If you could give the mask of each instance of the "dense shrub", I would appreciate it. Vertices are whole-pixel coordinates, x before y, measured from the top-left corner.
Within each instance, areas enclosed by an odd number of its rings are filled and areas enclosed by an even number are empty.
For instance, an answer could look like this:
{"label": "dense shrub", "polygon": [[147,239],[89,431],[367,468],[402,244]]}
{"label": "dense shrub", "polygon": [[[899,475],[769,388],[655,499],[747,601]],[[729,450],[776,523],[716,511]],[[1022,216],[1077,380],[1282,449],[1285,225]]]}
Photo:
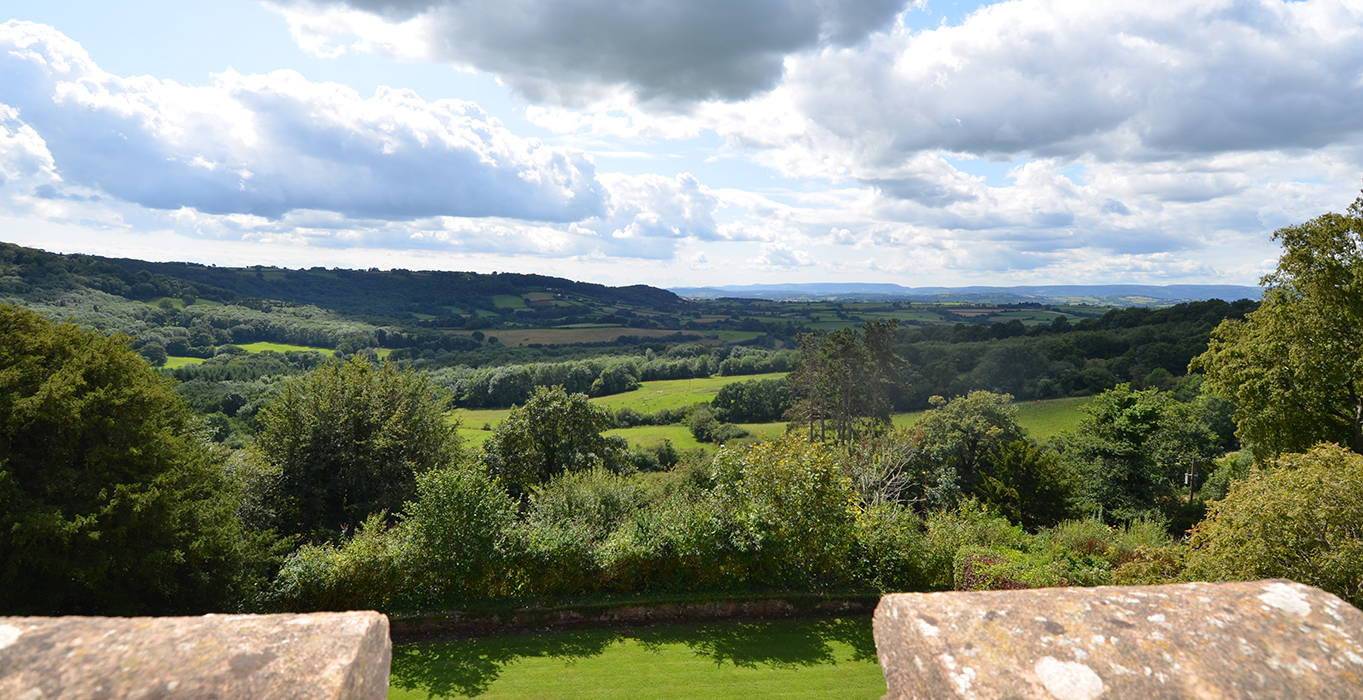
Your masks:
{"label": "dense shrub", "polygon": [[273,400],[260,410],[258,418],[261,428],[249,452],[264,484],[265,510],[273,516],[269,523],[285,533],[320,539],[335,538],[381,509],[396,514],[415,493],[416,475],[457,462],[462,452],[456,430],[443,419],[444,402],[430,383],[412,371],[400,371],[387,362],[377,366],[358,358],[345,363],[333,362],[305,375],[286,380]]}
{"label": "dense shrub", "polygon": [[1027,548],[1030,543],[1027,533],[1020,527],[989,511],[976,500],[966,500],[954,509],[931,512],[926,520],[927,539],[924,566],[925,581],[928,587],[939,590],[957,590],[955,559],[958,552],[967,547],[983,547],[1003,550],[1012,549],[1021,550]]}
{"label": "dense shrub", "polygon": [[339,611],[372,609],[393,610],[394,598],[405,590],[409,582],[407,566],[408,537],[402,528],[387,528],[384,513],[376,513],[359,526],[354,537],[341,544],[306,544],[290,554],[273,582],[267,595],[269,608],[282,612]]}
{"label": "dense shrub", "polygon": [[167,614],[232,610],[242,606],[270,567],[269,536],[246,533],[235,517],[241,492],[228,471],[229,458],[205,439],[193,414],[121,335],[108,336],[67,323],[54,323],[33,312],[0,304],[0,510],[0,614]]}
{"label": "dense shrub", "polygon": [[858,583],[872,587],[882,592],[915,591],[930,589],[930,582],[926,569],[928,544],[922,520],[909,508],[891,502],[882,502],[862,509],[858,515],[857,522],[855,567]]}
{"label": "dense shrub", "polygon": [[1303,454],[1283,454],[1270,468],[1254,471],[1246,478],[1233,483],[1225,499],[1212,504],[1207,518],[1194,529],[1188,555],[1188,575],[1199,580],[1249,580],[1267,578],[1287,578],[1327,590],[1357,605],[1363,604],[1363,457],[1334,444],[1322,444]]}
{"label": "dense shrub", "polygon": [[418,605],[447,604],[485,595],[504,595],[508,593],[508,539],[516,518],[517,504],[493,479],[476,466],[458,464],[425,473],[417,477],[417,499],[406,506],[407,518],[401,526],[408,530],[411,542],[410,567],[414,573],[413,584],[406,594],[409,600]]}
{"label": "dense shrub", "polygon": [[524,405],[514,407],[484,445],[480,458],[482,466],[516,496],[523,495],[533,487],[567,471],[581,471],[600,468],[616,471],[628,470],[632,465],[627,452],[627,443],[623,438],[602,436],[601,432],[610,427],[611,415],[609,411],[590,404],[586,395],[579,393],[570,394],[561,386],[536,388]]}
{"label": "dense shrub", "polygon": [[720,448],[711,467],[715,482],[714,493],[722,511],[732,514],[739,530],[732,534],[751,557],[752,582],[773,586],[790,585],[821,587],[849,581],[850,575],[846,565],[855,534],[855,494],[834,451],[790,436],[778,440],[749,446]]}

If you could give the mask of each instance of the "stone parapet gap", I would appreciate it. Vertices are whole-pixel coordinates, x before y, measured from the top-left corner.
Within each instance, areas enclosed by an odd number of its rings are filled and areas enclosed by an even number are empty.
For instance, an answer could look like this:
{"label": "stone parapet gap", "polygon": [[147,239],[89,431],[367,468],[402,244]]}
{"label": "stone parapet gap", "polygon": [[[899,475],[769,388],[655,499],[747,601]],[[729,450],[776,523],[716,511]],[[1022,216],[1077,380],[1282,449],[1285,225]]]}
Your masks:
{"label": "stone parapet gap", "polygon": [[260,615],[208,615],[200,617],[0,617],[0,699],[17,700],[213,699],[218,700],[380,700],[387,696],[391,651],[387,617],[376,612]]}
{"label": "stone parapet gap", "polygon": [[1327,592],[1286,580],[1249,582],[887,595],[877,607],[874,624],[877,649],[889,691],[886,700],[941,700],[949,698],[980,700],[1145,700],[1184,698],[1230,700],[1307,698],[1318,700],[1363,698],[1363,612]]}

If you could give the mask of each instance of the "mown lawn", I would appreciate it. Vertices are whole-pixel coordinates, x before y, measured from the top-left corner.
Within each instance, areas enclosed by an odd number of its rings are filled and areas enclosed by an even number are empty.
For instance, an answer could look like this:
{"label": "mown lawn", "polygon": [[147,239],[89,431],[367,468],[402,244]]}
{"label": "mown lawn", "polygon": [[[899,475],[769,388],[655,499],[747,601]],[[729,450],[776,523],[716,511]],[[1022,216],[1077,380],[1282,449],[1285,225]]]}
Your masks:
{"label": "mown lawn", "polygon": [[869,617],[844,619],[709,623],[621,630],[599,630],[504,636],[439,643],[394,646],[389,698],[402,700],[475,697],[490,700],[658,699],[751,700],[770,698],[815,698],[835,700],[877,700],[887,691],[876,656]]}

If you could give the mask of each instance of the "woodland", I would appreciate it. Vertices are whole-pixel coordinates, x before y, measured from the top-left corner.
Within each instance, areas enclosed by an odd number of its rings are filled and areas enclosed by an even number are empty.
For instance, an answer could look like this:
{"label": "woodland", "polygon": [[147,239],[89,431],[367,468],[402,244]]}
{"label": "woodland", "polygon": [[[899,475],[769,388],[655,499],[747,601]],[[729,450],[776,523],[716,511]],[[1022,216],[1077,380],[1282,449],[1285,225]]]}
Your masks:
{"label": "woodland", "polygon": [[[1363,203],[1354,206],[1275,233],[1284,251],[1260,301],[1197,301],[1162,307],[842,301],[693,300],[651,287],[614,288],[534,275],[213,267],[56,254],[0,244],[0,614],[153,614],[374,608],[395,614],[436,612],[517,601],[641,596],[961,590],[1286,577],[1363,604],[1363,421],[1355,375],[1363,354]],[[651,410],[605,404],[667,382],[720,379],[709,399]],[[1083,397],[1072,428],[1046,437],[1030,435],[1017,416],[1028,404]],[[641,426],[683,426],[700,448],[630,439]],[[494,412],[481,430],[461,420]]]}

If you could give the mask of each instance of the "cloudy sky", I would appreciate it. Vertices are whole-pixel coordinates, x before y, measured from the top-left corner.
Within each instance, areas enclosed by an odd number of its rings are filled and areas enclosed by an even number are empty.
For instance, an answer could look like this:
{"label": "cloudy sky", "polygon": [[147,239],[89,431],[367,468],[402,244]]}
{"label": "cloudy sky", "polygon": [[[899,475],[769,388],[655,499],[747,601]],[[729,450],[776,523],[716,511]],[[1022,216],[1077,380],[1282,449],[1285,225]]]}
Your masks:
{"label": "cloudy sky", "polygon": [[1363,186],[1363,0],[1242,0],[1113,2],[1028,0],[983,4],[957,0],[153,0],[6,0],[0,31],[0,240],[60,251],[216,263],[538,272],[615,284],[679,285],[846,281],[931,285],[1059,283],[1254,283],[1276,260],[1273,229],[1347,207]]}

